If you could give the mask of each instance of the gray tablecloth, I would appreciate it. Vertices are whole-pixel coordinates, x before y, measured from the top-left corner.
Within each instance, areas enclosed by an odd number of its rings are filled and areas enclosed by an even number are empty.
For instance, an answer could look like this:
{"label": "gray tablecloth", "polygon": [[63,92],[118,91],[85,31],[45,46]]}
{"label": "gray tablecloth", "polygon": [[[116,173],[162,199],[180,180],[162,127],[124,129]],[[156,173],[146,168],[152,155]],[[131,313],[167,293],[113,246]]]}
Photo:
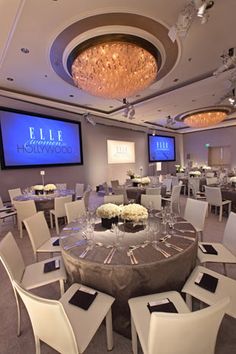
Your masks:
{"label": "gray tablecloth", "polygon": [[[181,290],[188,276],[194,267],[196,262],[197,246],[197,239],[195,233],[176,233],[182,236],[187,236],[193,238],[193,240],[186,239],[179,237],[172,237],[170,242],[182,248],[182,253],[167,247],[163,244],[159,243],[160,247],[170,253],[172,257],[166,258],[150,244],[144,248],[139,248],[133,252],[140,264],[132,265],[127,254],[130,245],[140,244],[144,241],[146,236],[145,231],[141,231],[136,233],[126,233],[123,244],[124,249],[116,251],[110,264],[104,264],[103,262],[109,251],[105,246],[114,243],[114,235],[111,231],[103,229],[101,224],[96,224],[95,238],[95,242],[102,243],[104,246],[96,246],[88,253],[85,259],[80,258],[80,256],[87,246],[86,241],[81,245],[65,250],[83,238],[81,232],[74,230],[63,230],[61,236],[62,253],[70,282],[78,282],[99,290],[114,296],[116,300],[113,306],[113,319],[114,329],[125,336],[130,336],[130,317],[128,305],[128,299],[132,297],[158,292],[173,290]],[[189,223],[175,224],[180,229],[195,230]],[[76,229],[75,224],[68,226]]]}
{"label": "gray tablecloth", "polygon": [[[126,188],[127,194],[127,196],[129,200],[131,199],[135,200],[136,203],[140,204],[141,200],[141,196],[142,194],[146,194],[146,187],[132,187],[128,187]],[[166,186],[161,186],[161,195],[164,196],[166,195]],[[147,188],[151,188],[149,187],[147,187]]]}

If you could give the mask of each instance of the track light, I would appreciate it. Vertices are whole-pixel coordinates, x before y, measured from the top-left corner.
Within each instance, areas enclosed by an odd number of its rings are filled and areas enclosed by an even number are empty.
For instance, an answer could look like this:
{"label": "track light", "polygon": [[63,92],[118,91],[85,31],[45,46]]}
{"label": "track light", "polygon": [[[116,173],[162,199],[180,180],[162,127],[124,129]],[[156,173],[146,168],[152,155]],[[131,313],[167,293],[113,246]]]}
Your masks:
{"label": "track light", "polygon": [[154,129],[152,132],[152,136],[155,136],[156,135],[156,131]]}
{"label": "track light", "polygon": [[84,112],[83,116],[86,122],[94,126],[96,125],[96,123],[92,116],[91,116],[89,112],[85,113]]}

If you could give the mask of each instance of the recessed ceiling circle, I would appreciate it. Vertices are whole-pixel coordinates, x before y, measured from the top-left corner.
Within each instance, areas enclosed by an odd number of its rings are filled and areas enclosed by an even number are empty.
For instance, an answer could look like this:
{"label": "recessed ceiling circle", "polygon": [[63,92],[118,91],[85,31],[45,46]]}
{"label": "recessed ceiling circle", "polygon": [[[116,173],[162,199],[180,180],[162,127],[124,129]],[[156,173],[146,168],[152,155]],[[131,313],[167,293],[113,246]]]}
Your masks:
{"label": "recessed ceiling circle", "polygon": [[[135,39],[139,45],[141,43],[141,48],[146,47],[146,49],[154,55],[158,68],[158,73],[155,80],[158,81],[169,73],[175,67],[180,55],[180,47],[177,41],[173,43],[168,36],[168,28],[162,24],[150,18],[141,15],[128,13],[107,13],[92,16],[82,19],[72,24],[60,33],[53,42],[50,51],[50,61],[54,71],[64,80],[73,86],[75,85],[71,76],[71,62],[76,52],[80,51],[80,46],[81,44],[86,46],[90,41],[97,41],[100,36],[96,38],[91,38],[86,39],[86,32],[96,32],[97,28],[99,34],[99,28],[107,28],[109,31],[111,27],[132,27],[130,38]],[[157,41],[148,41],[146,35],[144,39],[139,33],[143,31]],[[65,52],[70,47],[70,43],[75,44],[70,53],[66,53],[67,60],[65,65],[63,58],[65,59]],[[81,36],[84,37],[83,43],[76,43],[76,38]],[[130,34],[126,33],[118,33],[120,35],[128,38]],[[113,32],[104,35],[113,36]],[[160,46],[155,44],[160,42]]]}
{"label": "recessed ceiling circle", "polygon": [[210,106],[197,109],[185,112],[178,115],[175,118],[176,121],[182,122],[191,127],[196,128],[205,128],[210,126],[215,125],[223,121],[226,117],[228,115],[232,112],[232,107],[228,106],[219,105],[217,106]]}

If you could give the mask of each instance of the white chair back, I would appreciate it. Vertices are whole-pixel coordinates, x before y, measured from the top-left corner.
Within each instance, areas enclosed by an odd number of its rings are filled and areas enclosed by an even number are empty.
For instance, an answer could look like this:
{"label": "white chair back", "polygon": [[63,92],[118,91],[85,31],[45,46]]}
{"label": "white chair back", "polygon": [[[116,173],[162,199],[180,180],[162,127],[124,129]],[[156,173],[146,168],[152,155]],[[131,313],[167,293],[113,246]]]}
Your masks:
{"label": "white chair back", "polygon": [[39,340],[41,340],[60,353],[78,354],[80,352],[78,348],[74,332],[73,331],[72,326],[60,301],[45,299],[47,298],[41,298],[23,289],[17,282],[12,282],[15,288],[25,305],[27,309],[31,322],[36,341],[37,353],[40,353],[40,345]]}
{"label": "white chair back", "polygon": [[165,187],[166,185],[166,190],[167,192],[171,192],[172,179],[171,178],[167,178],[163,180],[162,183]]}
{"label": "white chair back", "polygon": [[4,204],[3,204],[1,196],[0,197],[0,209],[4,208]]}
{"label": "white chair back", "polygon": [[78,220],[81,216],[86,215],[86,211],[84,201],[83,199],[79,200],[78,200],[67,203],[65,203],[65,208],[67,220],[68,224],[69,223],[76,220],[77,218]]}
{"label": "white chair back", "polygon": [[76,183],[75,188],[75,197],[76,199],[80,197],[82,198],[84,191],[84,184],[80,183]]}
{"label": "white chair back", "polygon": [[57,183],[55,184],[58,190],[66,190],[67,188],[67,183]]}
{"label": "white chair back", "polygon": [[193,197],[196,198],[197,191],[198,193],[200,189],[200,179],[196,177],[194,178],[189,178],[188,181],[188,195],[190,195],[190,191],[192,191]]}
{"label": "white chair back", "polygon": [[146,188],[146,195],[161,195],[161,187],[156,187],[154,188]]}
{"label": "white chair back", "polygon": [[209,204],[209,205],[213,205],[218,206],[222,204],[222,196],[220,187],[211,187],[205,186],[205,190],[206,200]]}
{"label": "white chair back", "polygon": [[164,353],[173,354],[197,354],[201,353],[208,354],[214,354],[217,335],[220,325],[229,302],[229,298],[224,298],[215,304],[204,309],[188,313],[180,313],[176,314],[170,313],[162,313],[154,312],[151,314],[148,343],[148,354]]}
{"label": "white chair back", "polygon": [[44,213],[41,211],[27,218],[23,221],[29,236],[35,256],[36,256],[36,252],[38,248],[51,238],[51,236],[48,225],[45,218]]}
{"label": "white chair back", "polygon": [[22,239],[23,233],[23,228],[22,224],[23,220],[37,213],[35,202],[34,200],[27,200],[25,201],[15,201],[14,204],[17,214],[18,227],[20,231],[20,236]]}
{"label": "white chair back", "polygon": [[11,232],[8,232],[4,238],[0,241],[0,258],[2,262],[11,281],[15,280],[19,282],[21,282],[25,269],[25,264],[21,253]]}
{"label": "white chair back", "polygon": [[208,186],[214,184],[214,185],[218,183],[218,178],[216,177],[209,177],[211,178],[206,178],[206,185]]}
{"label": "white chair back", "polygon": [[215,176],[214,172],[207,172],[206,175],[207,178],[213,178]]}
{"label": "white chair back", "polygon": [[113,192],[115,195],[120,195],[121,193],[124,197],[124,204],[128,204],[128,201],[127,192],[125,188],[119,187],[120,188],[115,188],[114,187]]}
{"label": "white chair back", "polygon": [[178,210],[179,209],[180,197],[181,187],[182,186],[177,185],[173,187],[171,196],[170,200],[171,198],[172,211],[174,206],[177,206]]}
{"label": "white chair back", "polygon": [[14,206],[14,202],[15,203],[13,199],[18,196],[22,195],[22,192],[20,188],[17,188],[13,189],[9,189],[8,191],[10,198],[12,206],[13,204]]}
{"label": "white chair back", "polygon": [[141,194],[141,205],[142,205],[147,208],[149,208],[151,203],[153,209],[157,210],[161,210],[161,195],[151,195]]}
{"label": "white chair back", "polygon": [[111,185],[112,189],[115,188],[119,187],[119,180],[111,180]]}
{"label": "white chair back", "polygon": [[184,218],[189,222],[199,231],[203,231],[204,227],[205,219],[207,214],[208,204],[206,201],[201,201],[189,198],[187,198],[187,201],[184,214]]}
{"label": "white chair back", "polygon": [[57,218],[66,216],[65,208],[65,204],[71,202],[72,200],[72,196],[70,195],[71,196],[57,197],[54,200],[54,204],[55,214]]}
{"label": "white chair back", "polygon": [[222,241],[225,246],[236,256],[236,239],[235,235],[236,225],[236,213],[232,212],[231,212],[226,223],[223,239]]}
{"label": "white chair back", "polygon": [[172,188],[176,185],[180,184],[179,183],[179,178],[176,176],[172,177],[171,178],[172,184]]}
{"label": "white chair back", "polygon": [[111,203],[119,205],[124,204],[124,195],[122,194],[118,195],[105,195],[104,198],[104,203]]}

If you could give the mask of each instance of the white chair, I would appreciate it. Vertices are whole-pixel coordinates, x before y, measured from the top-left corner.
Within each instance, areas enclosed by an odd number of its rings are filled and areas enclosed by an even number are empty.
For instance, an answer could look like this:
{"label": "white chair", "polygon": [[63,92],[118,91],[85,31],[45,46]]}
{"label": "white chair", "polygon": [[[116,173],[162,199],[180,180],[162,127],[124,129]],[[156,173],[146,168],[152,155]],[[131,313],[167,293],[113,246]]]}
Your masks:
{"label": "white chair", "polygon": [[178,185],[173,187],[172,192],[170,198],[162,197],[162,201],[163,200],[170,203],[170,208],[172,212],[177,211],[179,214],[180,212],[180,198],[181,186]]}
{"label": "white chair", "polygon": [[146,188],[146,195],[161,195],[161,187],[155,187],[153,188]]}
{"label": "white chair", "polygon": [[212,185],[216,185],[218,182],[218,178],[216,177],[207,177],[206,180],[206,184],[207,186]]}
{"label": "white chair", "polygon": [[205,190],[206,200],[208,203],[211,210],[211,206],[215,206],[217,211],[217,207],[219,207],[220,210],[219,215],[219,222],[223,221],[222,220],[223,207],[224,205],[228,205],[228,214],[230,214],[231,208],[231,201],[229,200],[222,200],[222,196],[221,189],[218,187],[211,187],[205,186]]}
{"label": "white chair", "polygon": [[119,187],[119,180],[111,180],[111,185],[112,189],[115,188]]}
{"label": "white chair", "polygon": [[214,178],[215,174],[214,172],[207,172],[206,175],[207,178]]}
{"label": "white chair", "polygon": [[27,200],[25,201],[15,201],[14,204],[17,214],[18,228],[20,232],[20,238],[24,237],[23,236],[23,223],[24,219],[29,217],[37,213],[35,202],[34,200]]}
{"label": "white chair", "polygon": [[58,219],[63,217],[64,218],[66,217],[65,204],[72,201],[72,196],[70,195],[71,196],[60,197],[56,197],[54,200],[54,209],[52,209],[48,212],[50,212],[50,224],[52,229],[53,227],[53,215],[55,220],[56,230],[57,234],[59,234],[59,228]]}
{"label": "white chair", "polygon": [[121,195],[121,193],[124,197],[124,204],[128,204],[129,202],[127,195],[127,192],[125,188],[120,186],[119,188],[113,188],[113,193],[116,195]]}
{"label": "white chair", "polygon": [[8,191],[10,198],[11,204],[14,205],[14,198],[18,196],[22,195],[22,192],[20,188],[16,188],[14,189],[9,189]]}
{"label": "white chair", "polygon": [[141,194],[141,205],[142,205],[147,208],[150,208],[150,205],[152,205],[152,208],[155,210],[161,210],[161,195],[151,195]]}
{"label": "white chair", "polygon": [[[200,266],[196,266],[190,275],[181,291],[181,292],[186,293],[186,301],[190,309],[192,306],[192,296],[200,301],[209,305],[213,305],[217,302],[227,297],[228,297],[230,301],[227,307],[226,312],[229,316],[236,318],[236,296],[235,298],[236,290],[236,280],[230,278],[213,271],[207,268]],[[215,292],[212,292],[203,288],[195,283],[200,273],[207,274],[213,277],[218,279],[218,283]]]}
{"label": "white chair", "polygon": [[61,248],[59,245],[54,247],[53,242],[58,241],[58,237],[51,237],[51,235],[43,212],[41,211],[33,215],[28,218],[24,219],[23,223],[24,223],[30,239],[34,254],[35,261],[38,261],[38,253],[50,253],[52,258],[54,252],[61,252]]}
{"label": "white chair", "polygon": [[179,184],[179,180],[177,176],[173,176],[172,178],[171,176],[171,181],[172,189],[176,184],[177,186]]}
{"label": "white chair", "polygon": [[111,203],[119,205],[124,204],[124,195],[122,194],[118,195],[105,195],[104,198],[104,203]]}
{"label": "white chair", "polygon": [[[214,354],[215,347],[218,330],[227,306],[229,302],[227,298],[221,301],[217,304],[200,311],[190,312],[189,309],[179,293],[173,291],[169,292],[137,297],[129,300],[131,316],[132,349],[134,354],[138,354],[137,345],[137,333],[144,354],[197,354],[201,353],[208,354]],[[148,303],[162,301],[167,299],[173,303],[179,313],[154,312],[150,315],[147,305]]]}
{"label": "white chair", "polygon": [[14,217],[15,218],[17,214],[15,210],[14,211],[14,207],[10,207],[4,206],[3,201],[2,203],[2,199],[0,196],[0,220],[2,221],[6,221],[4,220],[10,217]]}
{"label": "white chair", "polygon": [[83,197],[84,189],[84,184],[80,183],[76,183],[75,188],[75,199],[81,199]]}
{"label": "white chair", "polygon": [[57,183],[55,184],[57,189],[61,191],[62,190],[66,190],[67,188],[67,183]]}
{"label": "white chair", "polygon": [[[0,242],[0,259],[4,266],[12,284],[14,280],[21,284],[25,289],[32,289],[40,287],[58,281],[60,285],[61,296],[64,292],[64,282],[66,279],[66,274],[62,258],[60,257],[56,257],[43,261],[29,265],[25,266],[25,264],[21,253],[11,232],[9,232]],[[54,270],[53,272],[43,273],[44,264],[52,260],[56,260],[57,258],[60,262],[60,269]],[[17,328],[17,334],[20,335],[20,309],[17,295],[13,287],[17,308],[18,323]]]}
{"label": "white chair", "polygon": [[171,193],[172,179],[170,178],[165,178],[167,179],[163,179],[162,184],[166,187],[166,191],[167,193]]}
{"label": "white chair", "polygon": [[205,193],[201,192],[200,191],[200,180],[197,178],[189,178],[188,185],[188,196],[190,196],[192,192],[192,196],[194,199],[201,200],[206,200],[206,198]]}
{"label": "white chair", "polygon": [[78,219],[82,216],[86,215],[86,211],[83,198],[82,200],[78,200],[70,202],[65,204],[65,208],[67,220],[68,224],[69,223]]}
{"label": "white chair", "polygon": [[[113,338],[112,323],[111,306],[115,299],[113,297],[97,291],[97,295],[87,311],[86,311],[68,302],[71,298],[82,286],[78,284],[73,284],[62,297],[59,301],[42,298],[30,293],[25,290],[15,281],[14,286],[26,307],[31,321],[35,340],[36,354],[40,354],[40,340],[47,344],[58,352],[66,354],[78,354],[84,352],[104,319],[106,319],[107,349],[112,351],[113,345]],[[85,290],[91,290],[89,287]]]}
{"label": "white chair", "polygon": [[212,263],[222,263],[224,267],[224,273],[227,274],[226,267],[226,263],[236,263],[236,239],[235,235],[236,225],[236,213],[231,212],[227,221],[224,232],[222,243],[218,243],[206,242],[202,243],[202,245],[207,244],[212,245],[217,252],[217,255],[211,254],[207,254],[201,251],[201,249],[198,250],[198,258],[201,264]]}
{"label": "white chair", "polygon": [[184,218],[185,219],[193,225],[200,237],[200,240],[203,240],[203,234],[204,226],[208,208],[208,203],[205,201],[201,201],[189,198],[187,198],[187,202],[185,207]]}

